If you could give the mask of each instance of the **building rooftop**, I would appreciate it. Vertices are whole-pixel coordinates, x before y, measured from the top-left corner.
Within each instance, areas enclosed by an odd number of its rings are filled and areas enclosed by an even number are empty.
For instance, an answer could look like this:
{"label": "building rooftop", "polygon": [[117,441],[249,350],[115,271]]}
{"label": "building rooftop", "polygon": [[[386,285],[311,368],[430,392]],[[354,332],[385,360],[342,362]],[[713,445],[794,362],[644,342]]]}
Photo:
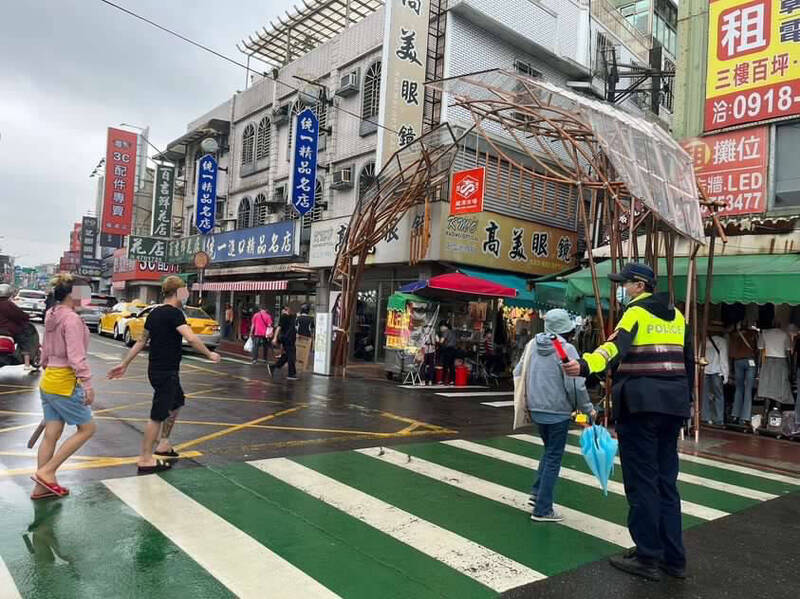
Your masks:
{"label": "building rooftop", "polygon": [[288,11],[282,16],[270,21],[268,28],[264,27],[237,45],[238,49],[246,55],[257,58],[276,68],[282,67],[330,40],[344,30],[367,17],[383,6],[385,0],[302,0],[302,7],[295,5],[293,14]]}

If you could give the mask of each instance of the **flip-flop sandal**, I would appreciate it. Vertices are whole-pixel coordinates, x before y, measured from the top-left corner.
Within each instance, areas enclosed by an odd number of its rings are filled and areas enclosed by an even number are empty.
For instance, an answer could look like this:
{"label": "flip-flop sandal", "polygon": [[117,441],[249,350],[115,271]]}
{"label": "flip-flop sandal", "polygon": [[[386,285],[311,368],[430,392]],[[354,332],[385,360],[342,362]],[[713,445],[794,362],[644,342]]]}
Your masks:
{"label": "flip-flop sandal", "polygon": [[38,500],[47,498],[52,497],[56,497],[58,496],[54,493],[48,490],[48,491],[41,493],[35,494],[37,493],[32,493],[30,497],[31,500]]}
{"label": "flip-flop sandal", "polygon": [[143,467],[139,466],[137,469],[137,474],[140,475],[151,474],[166,471],[171,469],[172,465],[168,462],[160,460],[157,460],[156,465]]}
{"label": "flip-flop sandal", "polygon": [[154,452],[154,455],[165,457],[178,458],[180,454],[173,449],[172,449],[166,452],[157,452],[159,451]]}
{"label": "flip-flop sandal", "polygon": [[69,494],[69,489],[62,487],[56,483],[49,483],[40,478],[34,475],[29,478],[35,482],[46,488],[55,495],[59,497],[63,497]]}

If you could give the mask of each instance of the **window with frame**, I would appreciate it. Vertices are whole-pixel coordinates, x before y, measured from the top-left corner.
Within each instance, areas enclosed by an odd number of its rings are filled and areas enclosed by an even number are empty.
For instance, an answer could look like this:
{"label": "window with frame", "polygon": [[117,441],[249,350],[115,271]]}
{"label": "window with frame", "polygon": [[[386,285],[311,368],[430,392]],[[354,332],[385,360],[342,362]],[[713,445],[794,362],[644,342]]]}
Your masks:
{"label": "window with frame", "polygon": [[264,117],[259,121],[255,157],[256,161],[269,160],[271,143],[271,123],[269,117]]}
{"label": "window with frame", "polygon": [[323,215],[323,187],[321,182],[318,178],[315,185],[314,207],[303,216],[302,227],[304,229],[310,229],[312,223],[321,220]]}
{"label": "window with frame", "polygon": [[359,208],[362,206],[366,193],[374,183],[376,178],[375,167],[375,162],[369,162],[362,167],[359,175],[358,190],[358,195],[357,199]]}
{"label": "window with frame", "polygon": [[239,204],[237,214],[237,229],[245,229],[251,227],[251,203],[249,197],[243,197]]}
{"label": "window with frame", "polygon": [[254,159],[255,133],[255,129],[252,124],[248,124],[244,130],[242,138],[242,149],[241,162],[242,166],[251,164]]}
{"label": "window with frame", "polygon": [[519,59],[515,59],[513,65],[515,71],[520,74],[525,75],[529,77],[536,78],[541,76],[543,74],[541,72],[534,68],[532,64],[523,60]]}
{"label": "window with frame", "polygon": [[320,131],[328,126],[328,102],[324,97],[320,97],[315,104],[313,108],[313,111],[318,120],[319,126]]}
{"label": "window with frame", "polygon": [[268,213],[269,215],[267,198],[264,193],[259,193],[255,198],[253,206],[253,226],[260,226],[266,224]]}
{"label": "window with frame", "polygon": [[797,167],[797,157],[800,153],[800,124],[792,123],[775,126],[775,192],[773,208],[777,209],[795,207],[800,206],[800,174]]}
{"label": "window with frame", "polygon": [[372,120],[377,118],[379,112],[380,96],[380,87],[382,63],[379,60],[368,67],[365,76],[363,90],[362,107],[361,120]]}
{"label": "window with frame", "polygon": [[297,115],[305,108],[298,98],[293,103],[289,112],[289,127],[288,132],[287,155],[287,161],[291,161],[291,155],[293,146],[294,128],[295,122]]}
{"label": "window with frame", "polygon": [[[675,79],[674,77],[666,77],[662,79],[662,86],[660,100],[660,104],[666,109],[671,112],[673,111],[674,97],[673,91]],[[667,73],[669,72],[674,73],[675,71],[675,64],[670,60],[665,58],[664,60],[663,71]]]}

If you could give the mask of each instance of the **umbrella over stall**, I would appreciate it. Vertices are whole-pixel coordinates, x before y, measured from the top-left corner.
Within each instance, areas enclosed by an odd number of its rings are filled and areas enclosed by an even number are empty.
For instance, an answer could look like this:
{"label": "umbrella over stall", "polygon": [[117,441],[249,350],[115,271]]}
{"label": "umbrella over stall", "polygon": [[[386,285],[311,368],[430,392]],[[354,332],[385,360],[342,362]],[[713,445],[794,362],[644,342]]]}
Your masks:
{"label": "umbrella over stall", "polygon": [[413,293],[427,297],[439,297],[456,294],[508,298],[513,298],[517,296],[517,290],[488,280],[459,273],[449,273],[432,277],[426,280],[421,280],[410,283],[400,288],[399,291],[405,293]]}

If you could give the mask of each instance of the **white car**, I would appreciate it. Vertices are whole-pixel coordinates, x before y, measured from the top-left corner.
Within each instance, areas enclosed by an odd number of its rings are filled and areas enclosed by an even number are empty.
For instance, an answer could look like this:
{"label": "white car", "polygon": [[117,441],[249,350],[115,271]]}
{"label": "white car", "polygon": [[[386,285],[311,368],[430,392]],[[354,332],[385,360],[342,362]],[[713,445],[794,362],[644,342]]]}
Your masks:
{"label": "white car", "polygon": [[17,306],[30,316],[44,319],[46,308],[46,303],[47,293],[38,290],[21,289],[12,300]]}

